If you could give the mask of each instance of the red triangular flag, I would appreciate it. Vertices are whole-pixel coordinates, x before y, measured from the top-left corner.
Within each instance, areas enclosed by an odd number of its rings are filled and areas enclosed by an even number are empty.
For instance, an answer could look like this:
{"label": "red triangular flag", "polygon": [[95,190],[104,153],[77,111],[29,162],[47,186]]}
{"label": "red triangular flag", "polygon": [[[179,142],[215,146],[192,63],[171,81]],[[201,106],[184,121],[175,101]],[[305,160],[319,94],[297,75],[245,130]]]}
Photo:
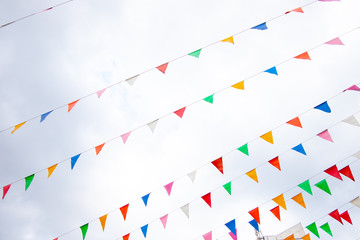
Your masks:
{"label": "red triangular flag", "polygon": [[221,157],[217,159],[213,161],[212,160],[212,164],[223,174],[223,166],[222,157]]}
{"label": "red triangular flag", "polygon": [[128,233],[128,234],[123,236],[123,240],[129,240],[130,233]]}
{"label": "red triangular flag", "polygon": [[295,118],[287,122],[288,124],[298,127],[302,128],[302,125],[300,121],[299,117],[295,117]]}
{"label": "red triangular flag", "polygon": [[8,185],[3,187],[3,194],[2,198],[3,200],[6,195],[11,185],[11,184]]}
{"label": "red triangular flag", "polygon": [[184,112],[186,108],[187,107],[184,107],[174,112],[175,114],[181,118],[183,117]]}
{"label": "red triangular flag", "polygon": [[311,60],[310,56],[309,56],[308,52],[305,52],[299,55],[294,57],[294,58],[298,59],[307,60]]}
{"label": "red triangular flag", "polygon": [[105,144],[104,142],[103,144],[101,144],[95,147],[96,155],[98,155],[101,151],[103,147]]}
{"label": "red triangular flag", "polygon": [[276,217],[277,217],[279,221],[281,221],[280,214],[280,210],[279,206],[276,206],[276,207],[270,210],[275,216]]}
{"label": "red triangular flag", "polygon": [[259,209],[258,207],[248,212],[256,221],[259,225],[260,224],[260,220]]}
{"label": "red triangular flag", "polygon": [[352,172],[349,166],[349,165],[345,167],[340,170],[339,169],[339,173],[340,173],[354,181],[356,180],[354,178]]}
{"label": "red triangular flag", "polygon": [[209,192],[209,193],[203,196],[202,195],[202,199],[211,207],[211,192]]}
{"label": "red triangular flag", "polygon": [[80,99],[77,100],[68,104],[68,111],[69,113],[72,109]]}
{"label": "red triangular flag", "polygon": [[337,209],[332,212],[330,214],[329,212],[329,216],[333,217],[334,219],[338,221],[342,224],[344,223],[342,221],[340,215]]}
{"label": "red triangular flag", "polygon": [[123,216],[125,222],[126,218],[128,209],[129,205],[129,204],[126,205],[120,208],[120,210]]}
{"label": "red triangular flag", "polygon": [[346,211],[340,215],[340,217],[349,223],[352,224],[352,221],[348,212],[349,211]]}
{"label": "red triangular flag", "polygon": [[303,9],[301,7],[297,7],[299,8],[296,8],[292,10],[286,12],[285,14],[287,14],[291,12],[293,12],[304,13]]}
{"label": "red triangular flag", "polygon": [[167,70],[168,63],[166,63],[157,67],[156,68],[160,71],[165,74],[166,68]]}
{"label": "red triangular flag", "polygon": [[281,169],[279,161],[279,157],[276,157],[271,160],[267,162],[271,163],[270,164],[276,168],[281,171]]}
{"label": "red triangular flag", "polygon": [[336,165],[333,166],[325,170],[324,172],[340,180],[342,180],[342,178],[338,170]]}

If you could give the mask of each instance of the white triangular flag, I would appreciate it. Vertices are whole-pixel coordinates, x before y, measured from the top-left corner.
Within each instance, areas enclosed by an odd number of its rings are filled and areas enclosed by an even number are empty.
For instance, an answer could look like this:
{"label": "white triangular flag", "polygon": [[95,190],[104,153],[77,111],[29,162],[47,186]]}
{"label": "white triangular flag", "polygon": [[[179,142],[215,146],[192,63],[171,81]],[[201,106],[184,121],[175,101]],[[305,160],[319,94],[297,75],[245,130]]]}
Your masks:
{"label": "white triangular flag", "polygon": [[355,157],[359,159],[360,159],[360,151],[358,152],[354,154],[353,153],[353,157]]}
{"label": "white triangular flag", "polygon": [[353,116],[351,116],[347,118],[342,121],[343,122],[356,126],[359,126],[360,128],[360,125],[357,119],[352,115]]}
{"label": "white triangular flag", "polygon": [[352,204],[360,208],[360,198],[358,197],[356,198],[349,202]]}
{"label": "white triangular flag", "polygon": [[192,182],[193,183],[194,183],[196,174],[196,170],[192,172],[187,175],[189,177]]}
{"label": "white triangular flag", "polygon": [[159,119],[156,120],[151,122],[147,124],[151,131],[154,132],[154,131],[159,120]]}
{"label": "white triangular flag", "polygon": [[187,217],[189,220],[189,204],[187,204],[183,206],[182,205],[181,209],[183,212]]}
{"label": "white triangular flag", "polygon": [[125,80],[131,87],[137,79],[139,75],[137,75],[135,76]]}

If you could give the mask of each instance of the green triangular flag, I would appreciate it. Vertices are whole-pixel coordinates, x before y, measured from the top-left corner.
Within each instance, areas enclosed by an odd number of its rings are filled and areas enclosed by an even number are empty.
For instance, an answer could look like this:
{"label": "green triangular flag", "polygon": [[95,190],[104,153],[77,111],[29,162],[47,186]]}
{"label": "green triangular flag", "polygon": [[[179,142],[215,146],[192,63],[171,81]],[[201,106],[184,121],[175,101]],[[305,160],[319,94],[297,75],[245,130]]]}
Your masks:
{"label": "green triangular flag", "polygon": [[319,227],[322,229],[331,236],[333,237],[330,227],[328,223],[326,223],[323,225]]}
{"label": "green triangular flag", "polygon": [[229,182],[223,185],[223,186],[226,191],[231,195],[231,182]]}
{"label": "green triangular flag", "polygon": [[213,95],[215,94],[213,94],[209,96],[203,99],[203,100],[212,104],[213,102]]}
{"label": "green triangular flag", "polygon": [[310,180],[307,180],[297,186],[301,187],[300,188],[312,195],[312,192],[311,187],[309,181]]}
{"label": "green triangular flag", "polygon": [[307,229],[319,238],[320,238],[317,228],[316,224],[315,222],[311,224],[306,227]]}
{"label": "green triangular flag", "polygon": [[80,227],[80,228],[82,232],[83,240],[84,240],[88,229],[88,223],[84,225]]}
{"label": "green triangular flag", "polygon": [[249,156],[249,153],[247,144],[244,145],[238,148],[238,150],[245,154]]}
{"label": "green triangular flag", "polygon": [[200,50],[197,50],[188,54],[189,56],[193,56],[194,57],[199,58],[200,54],[200,53],[202,49],[198,49]]}
{"label": "green triangular flag", "polygon": [[326,179],[323,180],[315,184],[316,187],[317,185],[317,187],[331,195],[331,192],[327,183]]}
{"label": "green triangular flag", "polygon": [[25,192],[27,190],[33,180],[35,174],[33,174],[25,178]]}

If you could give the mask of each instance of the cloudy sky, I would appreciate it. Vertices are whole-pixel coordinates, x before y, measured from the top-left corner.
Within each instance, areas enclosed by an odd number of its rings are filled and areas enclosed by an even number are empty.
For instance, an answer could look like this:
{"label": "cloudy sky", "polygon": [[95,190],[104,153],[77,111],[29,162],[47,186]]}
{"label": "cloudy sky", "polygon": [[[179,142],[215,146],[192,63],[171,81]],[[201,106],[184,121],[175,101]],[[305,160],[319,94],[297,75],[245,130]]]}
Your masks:
{"label": "cloudy sky", "polygon": [[[360,163],[352,155],[360,150],[359,140],[360,128],[340,122],[351,115],[360,118],[359,93],[354,91],[341,92],[346,88],[360,82],[358,67],[360,60],[360,31],[359,2],[355,0],[336,2],[265,0],[247,1],[226,0],[222,1],[187,0],[175,2],[161,0],[147,1],[115,1],[75,0],[67,4],[0,29],[0,112],[0,129],[9,129],[1,132],[0,186],[15,182],[0,204],[0,239],[68,239],[83,239],[79,226],[89,223],[86,239],[119,239],[131,231],[130,239],[144,239],[139,227],[149,224],[147,239],[201,239],[203,234],[213,230],[213,239],[231,239],[224,223],[236,218],[239,239],[255,239],[254,230],[248,223],[252,218],[246,212],[260,205],[261,228],[263,235],[275,235],[300,222],[305,226],[315,221],[320,225],[329,222],[334,238],[319,230],[321,239],[360,239],[360,208],[349,209],[354,224],[340,224],[325,215],[338,208],[341,213],[351,207],[347,202],[360,195],[360,184],[346,178],[342,182],[321,172],[338,162],[339,169],[351,163],[355,180],[360,179]],[[287,211],[281,210],[282,222],[278,221],[269,210],[277,206],[270,200],[283,192],[286,200],[302,191],[296,185],[310,178],[312,185],[326,177],[333,196],[313,187],[313,196],[303,193],[307,209],[287,200]],[[62,1],[15,0],[0,3],[0,25],[58,4]],[[100,98],[94,95],[81,99],[68,114],[67,107],[60,108],[49,115],[44,122],[39,123],[40,117],[28,122],[12,135],[13,126],[143,72],[132,86],[124,82],[107,89]],[[24,177],[64,160],[47,179],[47,170],[36,173],[29,190],[24,191]],[[267,23],[268,30],[247,30],[254,26],[282,15],[287,11],[305,5],[303,13],[290,13]],[[209,163],[223,156],[224,171],[223,175]],[[331,113],[310,109],[328,99]],[[273,129],[274,145],[257,137]],[[265,162],[280,155],[281,172]],[[345,46],[321,45],[339,35]],[[334,143],[314,136],[328,128]],[[291,58],[310,49],[311,62]],[[257,167],[259,184],[243,174]],[[303,128],[283,124],[299,115]],[[308,156],[288,150],[302,142]],[[250,157],[234,150],[249,142]],[[212,192],[212,209],[200,198],[208,192]],[[164,74],[153,68],[174,59]],[[97,218],[109,212],[104,233]],[[113,138],[97,157],[94,147]],[[126,222],[118,208],[130,202]],[[190,220],[178,208],[190,202]],[[245,91],[228,87],[245,79]],[[170,198],[162,186],[175,180]],[[261,72],[277,64],[278,76]],[[69,158],[83,152],[72,171]],[[145,124],[160,118],[153,134]],[[232,180],[232,196],[228,194],[221,186]],[[188,105],[182,119],[171,113]],[[240,32],[234,37],[235,45],[218,41]],[[184,55],[203,47],[199,58]],[[134,129],[126,143],[117,137]],[[141,197],[150,192],[148,207],[144,206]],[[158,219],[168,213],[166,230]],[[197,169],[195,183],[185,175]],[[215,93],[213,104],[200,100]]]}

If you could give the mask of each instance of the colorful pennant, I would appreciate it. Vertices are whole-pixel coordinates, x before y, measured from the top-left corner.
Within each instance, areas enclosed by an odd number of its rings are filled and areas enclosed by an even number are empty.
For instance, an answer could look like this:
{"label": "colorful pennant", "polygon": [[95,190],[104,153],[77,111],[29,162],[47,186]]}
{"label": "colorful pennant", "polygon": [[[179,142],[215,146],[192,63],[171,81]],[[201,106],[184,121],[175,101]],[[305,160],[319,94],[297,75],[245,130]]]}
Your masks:
{"label": "colorful pennant", "polygon": [[322,229],[331,236],[333,237],[333,235],[331,231],[330,227],[328,223],[326,223],[320,226],[321,230]]}
{"label": "colorful pennant", "polygon": [[99,218],[100,224],[101,222],[102,230],[104,231],[107,218],[107,214],[103,215],[103,216]]}
{"label": "colorful pennant", "polygon": [[223,185],[223,186],[225,190],[229,193],[230,196],[231,194],[231,182],[229,182]]}
{"label": "colorful pennant", "polygon": [[228,42],[234,44],[234,40],[232,35],[231,37],[226,38],[220,41],[224,42]]}
{"label": "colorful pennant", "polygon": [[25,191],[28,189],[32,182],[35,175],[36,174],[33,174],[25,178]]}
{"label": "colorful pennant", "polygon": [[258,179],[256,171],[256,168],[246,173],[246,175],[250,177],[252,179],[258,183]]}
{"label": "colorful pennant", "polygon": [[335,165],[323,171],[326,173],[342,181],[343,180],[340,174],[336,165]]}
{"label": "colorful pennant", "polygon": [[13,131],[10,133],[12,134],[25,124],[27,122],[22,122],[24,123],[21,123],[15,126],[14,127]]}
{"label": "colorful pennant", "polygon": [[158,118],[157,120],[155,120],[147,124],[150,129],[152,133],[154,132],[156,127],[159,120]]}
{"label": "colorful pennant", "polygon": [[316,109],[317,109],[327,113],[331,113],[331,110],[327,102],[326,100],[325,102],[313,108]]}
{"label": "colorful pennant", "polygon": [[280,194],[280,195],[272,199],[273,201],[284,209],[287,210],[286,203],[285,205],[285,200],[283,194]]}
{"label": "colorful pennant", "polygon": [[346,212],[343,212],[340,216],[342,219],[346,221],[352,225],[353,224],[349,214],[348,211],[344,211]]}
{"label": "colorful pennant", "polygon": [[349,165],[345,167],[340,170],[339,169],[339,173],[349,178],[353,181],[355,181],[355,180]]}
{"label": "colorful pennant", "polygon": [[127,234],[123,236],[123,240],[129,240],[130,234],[129,232],[128,234]]}
{"label": "colorful pennant", "polygon": [[175,114],[181,118],[182,118],[186,108],[185,106],[184,108],[182,108],[174,112]]}
{"label": "colorful pennant", "polygon": [[147,224],[143,226],[142,225],[141,230],[143,234],[143,235],[145,239],[147,235],[148,225],[149,224]]}
{"label": "colorful pennant", "polygon": [[274,67],[276,66],[272,67],[264,71],[265,72],[276,75],[278,75],[278,73],[276,67]]}
{"label": "colorful pennant", "polygon": [[302,144],[300,144],[296,146],[291,149],[294,150],[304,155],[307,155],[305,151],[305,149],[304,149]]}
{"label": "colorful pennant", "polygon": [[260,224],[260,220],[259,209],[258,207],[248,212],[256,221],[259,225]]}
{"label": "colorful pennant", "polygon": [[309,231],[319,238],[320,238],[317,227],[315,222],[305,227],[309,230]]}
{"label": "colorful pennant", "polygon": [[222,157],[219,158],[211,162],[222,174],[224,174],[223,169],[223,164]]}
{"label": "colorful pennant", "polygon": [[80,99],[77,100],[72,102],[68,104],[68,111],[69,113],[78,102]]}
{"label": "colorful pennant", "polygon": [[332,45],[344,45],[342,41],[341,41],[339,37],[337,37],[333,39],[325,43],[325,44]]}
{"label": "colorful pennant", "polygon": [[267,24],[266,26],[266,22],[263,23],[258,25],[251,28],[251,29],[264,30],[268,29]]}
{"label": "colorful pennant", "polygon": [[48,179],[52,174],[53,172],[56,168],[58,164],[56,164],[48,168]]}
{"label": "colorful pennant", "polygon": [[211,204],[211,192],[210,192],[206,194],[201,197],[209,206],[211,208],[212,207]]}
{"label": "colorful pennant", "polygon": [[293,234],[289,236],[284,239],[285,240],[295,240],[295,238],[294,234]]}
{"label": "colorful pennant", "polygon": [[139,76],[140,75],[136,75],[136,76],[129,78],[125,80],[130,86],[134,86],[133,85]]}
{"label": "colorful pennant", "polygon": [[244,144],[244,145],[238,148],[239,151],[247,155],[248,157],[249,155],[248,144]]}
{"label": "colorful pennant", "polygon": [[268,161],[269,163],[280,171],[281,171],[280,163],[279,161],[279,157],[276,157]]}
{"label": "colorful pennant", "polygon": [[225,224],[225,225],[235,236],[237,235],[236,230],[236,224],[235,219],[234,219],[230,221]]}
{"label": "colorful pennant", "polygon": [[104,142],[103,144],[101,144],[95,147],[95,150],[97,156],[101,151],[103,147],[105,144]]}
{"label": "colorful pennant", "polygon": [[120,210],[122,214],[124,221],[126,220],[127,213],[129,205],[130,204],[128,204],[124,205],[124,206],[120,208]]}
{"label": "colorful pennant", "polygon": [[189,56],[193,56],[194,57],[199,58],[200,54],[202,49],[199,49],[195,51],[188,54]]}
{"label": "colorful pennant", "polygon": [[160,220],[163,225],[163,226],[165,230],[167,222],[168,216],[168,214],[164,215],[164,216],[160,218]]}
{"label": "colorful pennant", "polygon": [[105,92],[106,88],[103,89],[96,92],[96,93],[99,99],[101,97],[104,92]]}
{"label": "colorful pennant", "polygon": [[324,130],[324,131],[318,134],[318,136],[328,141],[333,142],[333,139],[332,139],[328,130]]}
{"label": "colorful pennant", "polygon": [[264,134],[259,137],[266,141],[272,144],[274,144],[273,139],[272,131],[270,131]]}
{"label": "colorful pennant", "polygon": [[40,120],[40,122],[43,122],[48,116],[49,115],[54,111],[52,110],[48,112],[41,115]]}
{"label": "colorful pennant", "polygon": [[258,222],[254,219],[250,221],[249,222],[249,223],[255,230],[259,232],[259,227]]}
{"label": "colorful pennant", "polygon": [[313,195],[309,180],[307,180],[302,183],[297,186],[299,187],[303,190],[310,194],[311,195]]}
{"label": "colorful pennant", "polygon": [[302,128],[302,124],[301,123],[299,117],[295,117],[295,118],[287,122],[289,124],[297,127]]}
{"label": "colorful pennant", "polygon": [[127,142],[129,135],[130,137],[131,131],[127,133],[122,135],[121,136],[122,139],[124,144]]}
{"label": "colorful pennant", "polygon": [[3,194],[2,199],[4,199],[7,193],[10,188],[11,184],[4,186],[3,189]]}
{"label": "colorful pennant", "polygon": [[145,206],[147,206],[148,201],[150,194],[150,193],[147,194],[142,197],[142,201],[143,200]]}
{"label": "colorful pennant", "polygon": [[187,175],[192,182],[193,183],[194,183],[196,175],[196,170],[192,172],[187,174]]}
{"label": "colorful pennant", "polygon": [[214,94],[211,95],[203,99],[205,101],[209,103],[213,104],[213,98]]}
{"label": "colorful pennant", "polygon": [[230,87],[232,87],[236,89],[243,90],[245,89],[244,82],[245,81],[241,81],[241,82],[235,84]]}
{"label": "colorful pennant", "polygon": [[204,240],[212,240],[212,231],[209,232],[203,235]]}
{"label": "colorful pennant", "polygon": [[165,74],[166,68],[167,70],[168,63],[164,63],[166,64],[163,64],[157,67],[156,68],[164,74]]}
{"label": "colorful pennant", "polygon": [[87,233],[88,227],[88,223],[84,225],[83,224],[80,228],[82,233],[83,240],[85,239]]}
{"label": "colorful pennant", "polygon": [[340,212],[339,214],[338,209],[334,210],[333,212],[329,213],[329,217],[330,216],[341,223],[342,224],[343,224],[342,220],[340,216]]}
{"label": "colorful pennant", "polygon": [[300,193],[291,198],[293,200],[301,206],[306,209],[306,207],[303,197],[302,193]]}
{"label": "colorful pennant", "polygon": [[187,216],[188,220],[189,218],[189,204],[187,204],[181,207],[182,212]]}
{"label": "colorful pennant", "polygon": [[294,57],[294,58],[298,59],[307,60],[311,60],[310,56],[309,56],[308,52],[305,52],[301,54]]}
{"label": "colorful pennant", "polygon": [[78,155],[71,157],[71,171],[73,169],[75,165],[81,154],[78,154]]}
{"label": "colorful pennant", "polygon": [[293,12],[304,13],[303,9],[301,7],[297,7],[299,8],[296,8],[292,10],[286,12],[285,14],[287,14],[291,12]]}
{"label": "colorful pennant", "polygon": [[326,179],[323,179],[323,180],[315,184],[315,186],[319,188],[324,191],[330,195],[332,195],[329,187],[327,183]]}
{"label": "colorful pennant", "polygon": [[170,196],[172,188],[174,182],[172,182],[168,184],[164,186],[164,187],[168,194]]}
{"label": "colorful pennant", "polygon": [[276,207],[270,210],[276,218],[280,221],[281,221],[280,212],[280,210],[279,206],[276,206]]}

